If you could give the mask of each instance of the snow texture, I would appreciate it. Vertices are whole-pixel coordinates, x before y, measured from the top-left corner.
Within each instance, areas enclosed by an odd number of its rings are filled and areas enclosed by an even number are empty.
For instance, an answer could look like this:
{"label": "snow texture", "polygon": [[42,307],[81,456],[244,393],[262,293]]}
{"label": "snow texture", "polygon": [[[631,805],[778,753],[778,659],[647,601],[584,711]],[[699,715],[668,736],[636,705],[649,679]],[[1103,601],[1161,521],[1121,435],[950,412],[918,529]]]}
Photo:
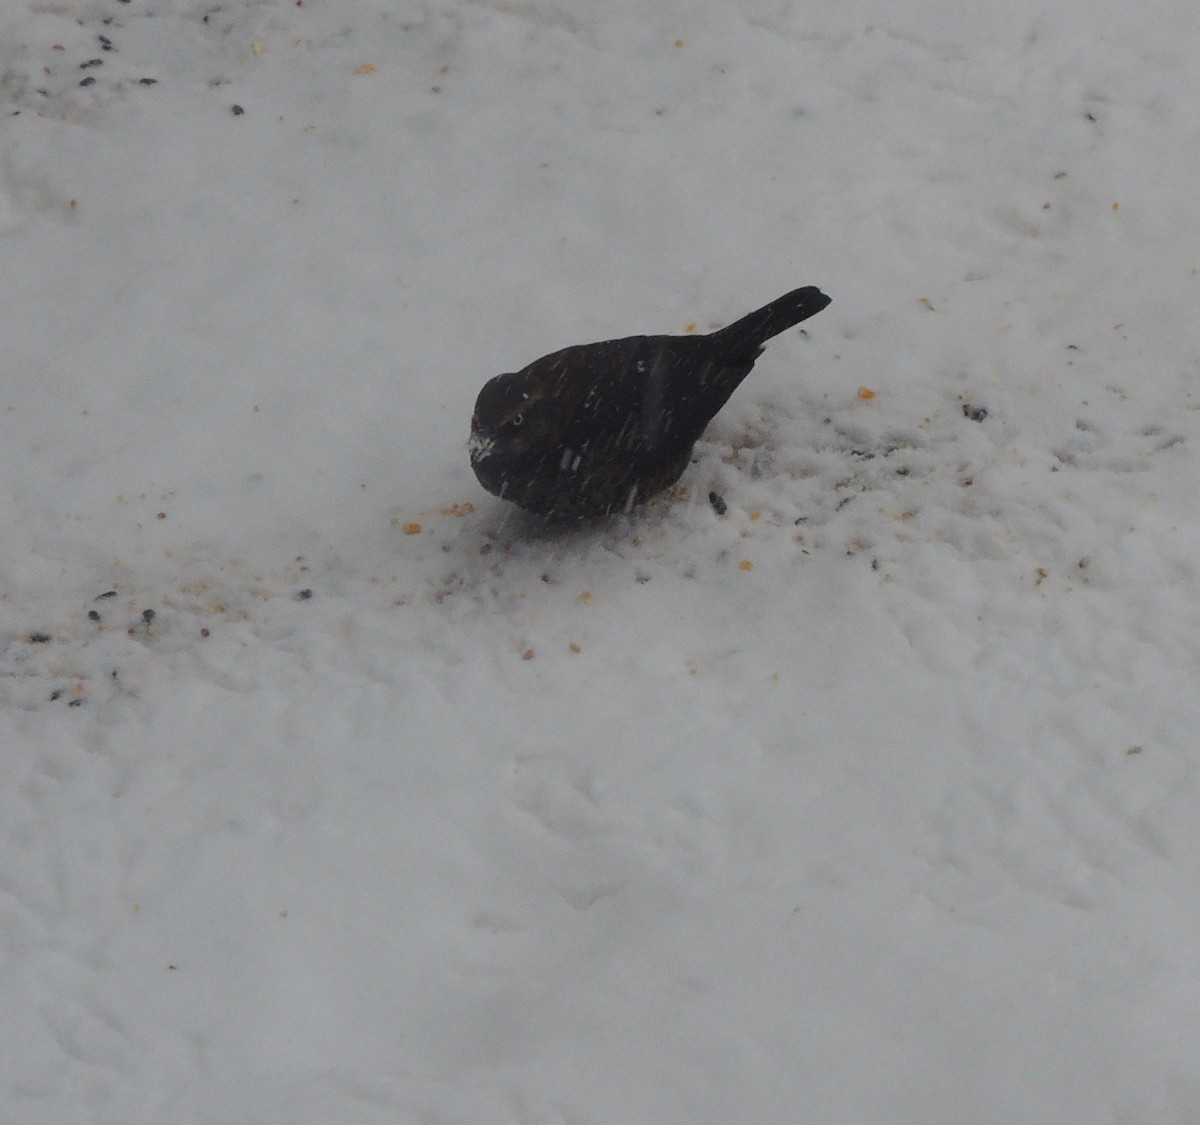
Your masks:
{"label": "snow texture", "polygon": [[[54,0],[14,0],[0,14],[0,261],[6,297],[0,403],[0,1086],[7,1122],[545,1125],[1200,1121],[1200,613],[1197,25],[1193,4],[763,0]],[[554,531],[482,492],[465,447],[473,398],[485,380],[565,345],[637,333],[707,331],[805,283],[834,297],[820,318],[775,340],[704,438],[679,486],[633,515]]]}

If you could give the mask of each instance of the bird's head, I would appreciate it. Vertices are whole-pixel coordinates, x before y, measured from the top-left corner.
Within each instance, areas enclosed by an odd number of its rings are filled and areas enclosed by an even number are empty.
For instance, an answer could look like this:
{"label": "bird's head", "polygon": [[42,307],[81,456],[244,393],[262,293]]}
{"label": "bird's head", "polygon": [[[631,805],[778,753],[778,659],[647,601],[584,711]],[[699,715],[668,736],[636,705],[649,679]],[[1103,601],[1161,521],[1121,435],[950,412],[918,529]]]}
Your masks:
{"label": "bird's head", "polygon": [[558,413],[554,408],[553,383],[527,379],[524,372],[499,375],[485,384],[478,396],[472,418],[469,452],[472,463],[476,465],[492,457],[506,461],[520,458],[530,450],[542,448],[553,439],[559,422]]}

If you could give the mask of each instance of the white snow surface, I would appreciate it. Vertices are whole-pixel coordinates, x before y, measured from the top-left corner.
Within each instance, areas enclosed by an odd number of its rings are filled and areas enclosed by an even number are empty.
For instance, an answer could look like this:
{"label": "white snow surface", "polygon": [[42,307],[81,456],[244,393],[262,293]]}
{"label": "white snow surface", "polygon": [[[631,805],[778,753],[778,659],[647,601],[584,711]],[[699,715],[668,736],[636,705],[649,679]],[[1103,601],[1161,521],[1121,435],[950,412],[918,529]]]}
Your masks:
{"label": "white snow surface", "polygon": [[[17,1123],[683,1124],[1200,1121],[1200,243],[1200,27],[1191,2],[746,0],[13,0],[0,13],[0,260],[5,292],[0,419],[0,1119]],[[471,406],[484,380],[565,345],[637,333],[707,331],[806,283],[833,296],[828,311],[776,340],[701,442],[680,486],[633,514],[556,531],[481,491],[465,456]]]}

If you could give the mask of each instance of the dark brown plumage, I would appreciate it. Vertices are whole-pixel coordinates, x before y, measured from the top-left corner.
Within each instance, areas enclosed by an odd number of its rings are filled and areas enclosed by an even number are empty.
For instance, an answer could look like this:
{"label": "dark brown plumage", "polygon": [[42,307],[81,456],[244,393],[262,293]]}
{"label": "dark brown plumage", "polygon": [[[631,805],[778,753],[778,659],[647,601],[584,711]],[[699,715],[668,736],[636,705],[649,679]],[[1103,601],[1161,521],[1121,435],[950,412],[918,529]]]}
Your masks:
{"label": "dark brown plumage", "polygon": [[831,300],[813,286],[793,291],[715,333],[689,336],[638,336],[565,348],[539,359],[518,372],[499,375],[484,385],[475,404],[469,447],[472,467],[486,490],[531,511],[554,519],[575,518],[627,510],[675,483],[686,469],[695,442],[752,368],[766,341],[824,309]]}

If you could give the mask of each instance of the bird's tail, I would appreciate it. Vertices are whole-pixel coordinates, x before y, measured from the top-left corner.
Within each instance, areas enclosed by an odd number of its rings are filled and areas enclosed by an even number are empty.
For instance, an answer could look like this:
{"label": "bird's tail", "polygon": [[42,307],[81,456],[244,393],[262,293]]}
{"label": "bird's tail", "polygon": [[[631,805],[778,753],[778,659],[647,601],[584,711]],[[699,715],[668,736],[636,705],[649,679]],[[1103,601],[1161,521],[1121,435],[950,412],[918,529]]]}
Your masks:
{"label": "bird's tail", "polygon": [[755,356],[766,341],[821,311],[829,304],[831,299],[813,285],[792,291],[714,333],[712,338],[721,353],[733,356]]}

